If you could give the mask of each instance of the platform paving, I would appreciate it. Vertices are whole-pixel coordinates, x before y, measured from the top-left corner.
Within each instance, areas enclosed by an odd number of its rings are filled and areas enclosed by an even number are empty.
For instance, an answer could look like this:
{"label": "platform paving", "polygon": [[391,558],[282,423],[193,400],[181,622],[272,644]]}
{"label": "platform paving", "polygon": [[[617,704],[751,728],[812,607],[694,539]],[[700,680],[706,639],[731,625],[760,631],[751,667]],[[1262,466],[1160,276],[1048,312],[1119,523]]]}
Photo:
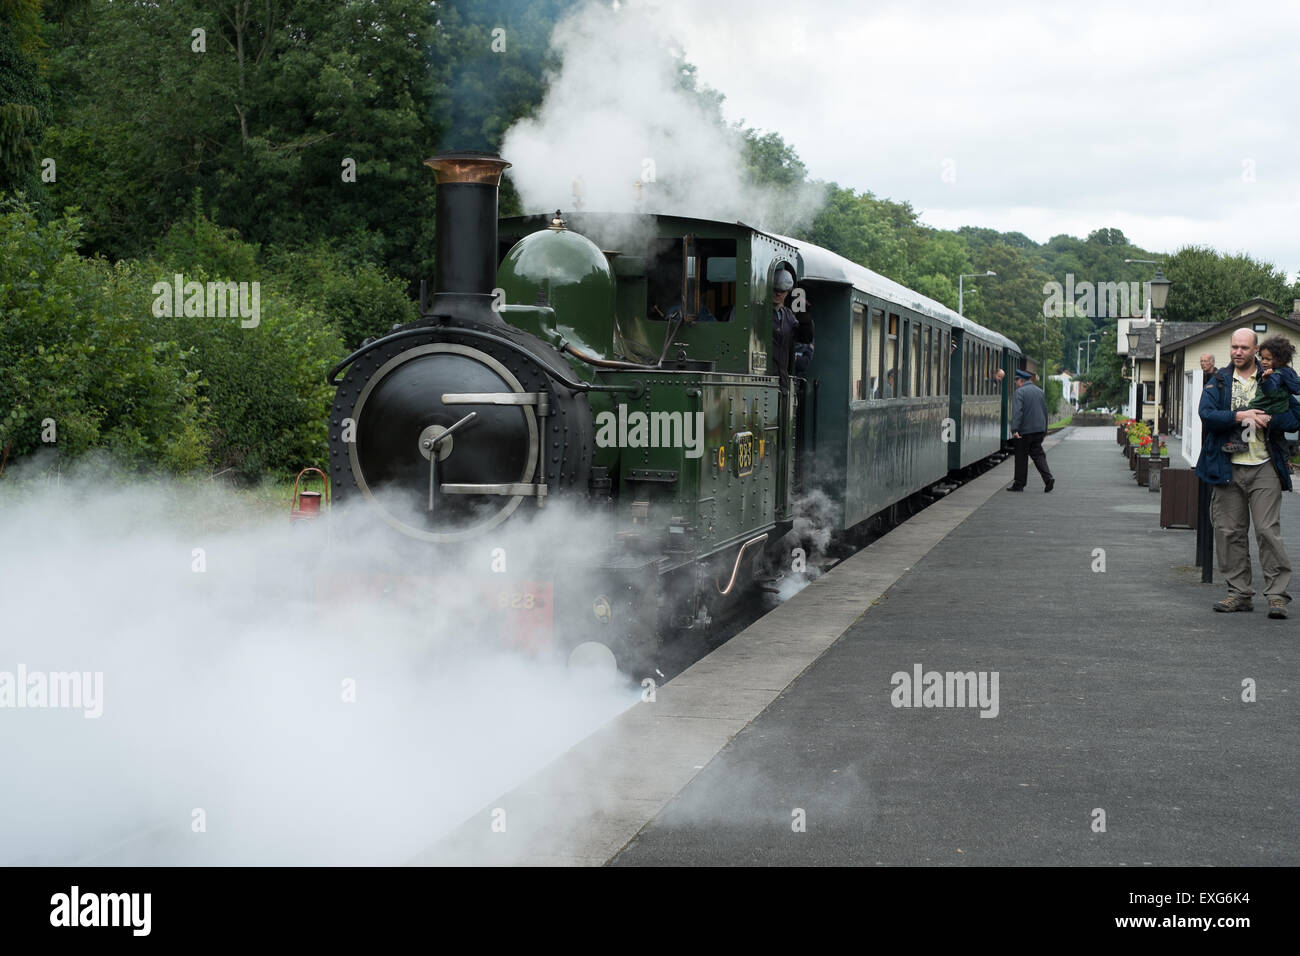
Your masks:
{"label": "platform paving", "polygon": [[[1203,585],[1193,564],[1194,533],[1158,528],[1158,495],[1136,486],[1110,430],[1075,429],[1047,453],[1058,487],[1047,495],[1032,468],[1028,492],[995,494],[905,574],[765,711],[749,725],[612,861],[615,865],[692,864],[1294,865],[1300,861],[1300,671],[1296,620],[1272,621],[1262,612],[1217,615],[1209,609],[1223,588]],[[981,717],[978,708],[893,706],[891,676],[919,666],[926,670],[999,672],[997,716]],[[1300,556],[1300,498],[1284,500],[1283,529],[1291,554]],[[1244,680],[1256,682],[1256,701],[1242,701]]]}
{"label": "platform paving", "polygon": [[[1071,429],[1044,444],[1058,485],[1047,495],[1032,468],[1027,492],[1008,494],[1009,460],[931,507],[841,565],[701,661],[511,793],[503,796],[412,862],[655,865],[1294,865],[1300,861],[1300,665],[1297,661],[1297,619],[1270,621],[1261,606],[1252,614],[1215,614],[1209,609],[1224,588],[1200,584],[1192,532],[1159,529],[1159,496],[1135,485],[1111,429]],[[903,706],[896,674],[912,674],[932,672],[997,676],[996,717],[993,706]],[[1282,528],[1292,554],[1300,556],[1300,496],[1286,495]],[[510,818],[509,833],[493,829],[494,813]]]}

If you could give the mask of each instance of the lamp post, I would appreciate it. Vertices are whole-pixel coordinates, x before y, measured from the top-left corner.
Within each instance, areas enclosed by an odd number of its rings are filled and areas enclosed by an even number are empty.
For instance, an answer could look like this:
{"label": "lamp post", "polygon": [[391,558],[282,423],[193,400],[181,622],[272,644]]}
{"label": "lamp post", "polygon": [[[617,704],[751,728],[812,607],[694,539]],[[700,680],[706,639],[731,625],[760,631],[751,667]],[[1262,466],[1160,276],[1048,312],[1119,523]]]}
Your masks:
{"label": "lamp post", "polygon": [[1101,335],[1097,335],[1096,337],[1090,335],[1088,339],[1087,370],[1090,371],[1091,359],[1091,345],[1095,342],[1099,343],[1100,341]]}
{"label": "lamp post", "polygon": [[996,276],[995,272],[991,270],[981,274],[965,274],[959,275],[959,306],[958,313],[964,316],[964,293],[963,280],[966,278],[976,278],[988,276]]}
{"label": "lamp post", "polygon": [[1134,420],[1140,420],[1139,384],[1136,373],[1136,351],[1140,338],[1140,331],[1136,330],[1131,322],[1126,336],[1128,341],[1131,370],[1130,378],[1132,394],[1132,409],[1130,417]]}
{"label": "lamp post", "polygon": [[1153,491],[1159,490],[1158,463],[1160,459],[1159,422],[1161,391],[1160,369],[1162,320],[1156,314],[1165,307],[1172,282],[1164,277],[1159,261],[1126,259],[1125,263],[1135,263],[1140,262],[1157,265],[1155,277],[1148,282],[1147,315],[1154,322],[1155,346],[1155,387],[1154,434],[1151,451],[1151,455],[1149,488]]}

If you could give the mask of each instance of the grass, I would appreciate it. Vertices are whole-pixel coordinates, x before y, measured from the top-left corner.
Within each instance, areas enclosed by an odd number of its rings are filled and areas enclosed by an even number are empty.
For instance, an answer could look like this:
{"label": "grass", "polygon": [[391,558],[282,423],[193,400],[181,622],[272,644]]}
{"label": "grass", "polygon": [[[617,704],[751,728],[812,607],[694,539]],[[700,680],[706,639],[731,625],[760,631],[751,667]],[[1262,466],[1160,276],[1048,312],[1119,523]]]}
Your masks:
{"label": "grass", "polygon": [[[113,495],[118,492],[139,494],[153,500],[168,526],[195,533],[222,532],[281,521],[287,526],[294,481],[281,477],[267,477],[255,486],[243,486],[205,477],[166,477],[161,479],[139,474],[113,473],[108,469],[101,471],[66,472],[59,477],[48,470],[44,473],[29,473],[20,480],[9,474],[0,482],[0,512],[6,507],[20,507],[32,499],[52,495],[72,506],[87,499],[112,508]],[[319,490],[318,482],[302,486],[306,490]]]}

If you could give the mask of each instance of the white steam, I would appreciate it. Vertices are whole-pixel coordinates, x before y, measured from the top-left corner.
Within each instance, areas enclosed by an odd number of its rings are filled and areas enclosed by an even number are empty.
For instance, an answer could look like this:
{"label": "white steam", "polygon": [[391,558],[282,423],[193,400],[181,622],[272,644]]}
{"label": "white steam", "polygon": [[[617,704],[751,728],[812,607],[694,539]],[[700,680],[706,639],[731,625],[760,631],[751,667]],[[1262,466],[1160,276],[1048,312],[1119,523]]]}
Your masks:
{"label": "white steam", "polygon": [[[0,864],[396,864],[404,862],[638,699],[626,682],[595,681],[565,669],[563,662],[485,644],[470,623],[480,599],[471,587],[419,592],[417,576],[449,572],[408,563],[413,600],[349,598],[332,606],[317,590],[320,525],[290,532],[286,515],[230,529],[244,504],[211,485],[142,485],[104,490],[79,482],[16,485],[12,468],[0,489],[0,672],[102,672],[102,717],[87,719],[81,709],[0,705]],[[527,562],[530,547],[558,569],[583,542],[557,508],[549,531],[508,545],[509,560]],[[339,567],[359,569],[392,556],[391,536],[372,533],[330,547]],[[569,529],[567,538],[554,535],[555,521]]]}
{"label": "white steam", "polygon": [[[519,121],[504,137],[501,154],[513,164],[510,174],[529,213],[573,208],[575,179],[582,182],[582,208],[600,212],[651,212],[746,223],[785,233],[809,223],[824,201],[824,187],[806,184],[794,189],[758,189],[747,185],[740,133],[725,125],[714,109],[681,87],[681,62],[651,7],[631,3],[614,8],[590,1],[554,27],[551,44],[563,60],[560,72],[552,77],[537,117]],[[639,199],[633,184],[642,183]]]}
{"label": "white steam", "polygon": [[796,569],[789,558],[784,559],[786,567],[774,569],[777,575],[776,596],[779,602],[785,602],[801,591],[824,573],[823,569],[829,562],[828,550],[833,540],[838,514],[836,503],[823,491],[816,489],[796,496],[793,502],[794,515],[791,530],[786,534],[779,553],[790,556],[797,547],[803,554],[803,570]]}

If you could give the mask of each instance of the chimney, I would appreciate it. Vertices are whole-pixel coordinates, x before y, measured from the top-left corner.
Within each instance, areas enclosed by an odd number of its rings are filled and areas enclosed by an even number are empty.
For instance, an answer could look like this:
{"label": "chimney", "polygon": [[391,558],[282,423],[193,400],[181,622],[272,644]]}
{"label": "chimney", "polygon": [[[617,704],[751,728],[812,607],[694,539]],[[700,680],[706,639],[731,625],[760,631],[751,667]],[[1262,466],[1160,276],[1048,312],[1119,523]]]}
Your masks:
{"label": "chimney", "polygon": [[436,174],[436,245],[435,290],[440,296],[448,293],[490,296],[496,282],[498,197],[501,174],[511,165],[493,153],[462,151],[440,154],[424,161]]}

